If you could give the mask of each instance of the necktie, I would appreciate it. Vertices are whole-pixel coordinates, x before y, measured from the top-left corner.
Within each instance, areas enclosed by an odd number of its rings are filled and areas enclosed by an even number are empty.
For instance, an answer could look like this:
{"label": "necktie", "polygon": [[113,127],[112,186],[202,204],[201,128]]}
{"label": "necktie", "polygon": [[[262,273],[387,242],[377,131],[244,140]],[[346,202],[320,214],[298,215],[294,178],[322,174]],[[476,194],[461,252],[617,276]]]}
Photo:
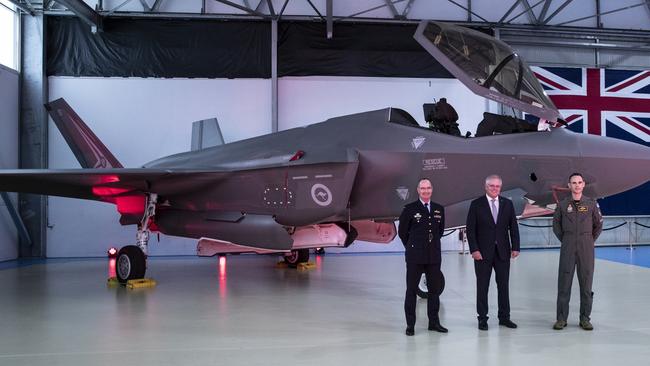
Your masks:
{"label": "necktie", "polygon": [[424,205],[428,213],[429,212],[430,213],[429,207],[429,203],[425,203]]}
{"label": "necktie", "polygon": [[497,222],[498,212],[496,205],[496,199],[491,199],[491,209],[493,218],[495,223]]}

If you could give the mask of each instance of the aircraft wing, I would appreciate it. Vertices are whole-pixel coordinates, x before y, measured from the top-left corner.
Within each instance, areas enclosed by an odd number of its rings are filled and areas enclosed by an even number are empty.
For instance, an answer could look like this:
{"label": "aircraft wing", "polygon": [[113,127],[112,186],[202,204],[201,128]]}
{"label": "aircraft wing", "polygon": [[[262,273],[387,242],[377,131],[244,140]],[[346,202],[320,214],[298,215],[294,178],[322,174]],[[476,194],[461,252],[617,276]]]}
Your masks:
{"label": "aircraft wing", "polygon": [[171,170],[138,168],[139,169],[76,169],[54,170],[45,169],[33,170],[0,170],[0,191],[31,193],[102,201],[109,202],[115,202],[110,198],[149,192],[153,192],[162,195],[168,195],[195,190],[204,183],[212,182],[223,179],[231,173],[225,172],[218,172]]}
{"label": "aircraft wing", "polygon": [[[145,193],[150,192],[163,196],[173,196],[179,194],[190,194],[205,187],[224,180],[231,176],[231,172],[148,169],[80,169],[58,170],[0,170],[0,191],[13,191],[101,201],[116,204],[118,212],[122,215],[120,221],[123,225],[139,223],[144,210],[146,197]],[[244,214],[232,211],[207,211],[200,214],[190,213],[170,207],[163,207],[157,220],[176,235],[194,237],[209,234],[213,237],[234,243],[267,250],[290,250],[293,241],[284,228],[276,222],[272,215]],[[208,199],[201,196],[200,200]],[[260,243],[260,237],[265,239]]]}
{"label": "aircraft wing", "polygon": [[421,21],[413,37],[441,64],[460,81],[476,94],[547,120],[553,122],[560,118],[560,114],[555,106],[545,93],[539,82],[523,59],[519,57],[513,49],[502,41],[475,30],[450,24],[431,21]]}

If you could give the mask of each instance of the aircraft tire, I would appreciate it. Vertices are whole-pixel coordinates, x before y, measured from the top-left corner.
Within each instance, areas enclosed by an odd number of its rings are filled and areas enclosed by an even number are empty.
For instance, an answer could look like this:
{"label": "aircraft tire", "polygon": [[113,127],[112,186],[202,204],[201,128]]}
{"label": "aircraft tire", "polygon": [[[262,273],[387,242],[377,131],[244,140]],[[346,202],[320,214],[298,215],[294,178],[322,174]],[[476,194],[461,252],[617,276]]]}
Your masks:
{"label": "aircraft tire", "polygon": [[140,248],[134,245],[127,245],[129,246],[122,247],[118,253],[116,261],[116,277],[120,283],[125,283],[129,280],[134,279],[143,279],[146,271],[146,259],[144,254]]}
{"label": "aircraft tire", "polygon": [[428,298],[428,289],[426,281],[426,278],[424,274],[422,274],[420,281],[418,285],[417,294],[419,297],[424,299]]}
{"label": "aircraft tire", "polygon": [[[424,299],[428,298],[428,288],[425,275],[423,273],[418,286],[417,293],[419,297]],[[438,278],[437,282],[441,285],[436,289],[439,295],[444,291],[445,285],[445,280],[444,276],[440,270],[438,273]]]}
{"label": "aircraft tire", "polygon": [[299,263],[304,263],[309,261],[309,249],[298,249],[296,250],[292,250],[289,255],[285,255],[284,257],[284,261],[290,266],[296,267]]}

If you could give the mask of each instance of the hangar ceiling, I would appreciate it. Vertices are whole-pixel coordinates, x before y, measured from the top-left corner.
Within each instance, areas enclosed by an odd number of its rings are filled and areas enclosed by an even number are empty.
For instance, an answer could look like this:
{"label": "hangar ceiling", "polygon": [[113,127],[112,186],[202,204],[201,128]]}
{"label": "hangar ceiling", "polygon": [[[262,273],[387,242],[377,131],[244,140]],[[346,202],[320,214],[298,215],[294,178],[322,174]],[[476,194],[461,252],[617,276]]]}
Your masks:
{"label": "hangar ceiling", "polygon": [[107,16],[220,17],[240,17],[273,19],[297,17],[319,19],[333,24],[337,22],[351,20],[409,21],[424,19],[430,19],[460,22],[487,23],[494,26],[522,25],[556,27],[580,27],[606,29],[625,29],[650,30],[650,2],[646,0],[509,0],[502,1],[484,0],[368,0],[353,1],[333,0],[84,0],[47,0],[40,2],[29,0],[9,0],[25,12],[32,14],[44,11],[49,14],[75,13],[88,15],[94,13],[99,18]]}
{"label": "hangar ceiling", "polygon": [[549,66],[583,66],[641,68],[650,67],[650,16],[650,0],[420,0],[363,0],[355,1],[333,0],[82,0],[46,0],[40,3],[32,0],[9,0],[26,14],[76,16],[84,20],[92,31],[102,31],[102,20],[108,17],[198,19],[242,19],[275,21],[290,20],[310,20],[327,23],[323,37],[336,38],[336,24],[348,22],[414,23],[422,19],[440,20],[475,26],[488,26],[494,29],[497,37],[514,46],[531,64]]}

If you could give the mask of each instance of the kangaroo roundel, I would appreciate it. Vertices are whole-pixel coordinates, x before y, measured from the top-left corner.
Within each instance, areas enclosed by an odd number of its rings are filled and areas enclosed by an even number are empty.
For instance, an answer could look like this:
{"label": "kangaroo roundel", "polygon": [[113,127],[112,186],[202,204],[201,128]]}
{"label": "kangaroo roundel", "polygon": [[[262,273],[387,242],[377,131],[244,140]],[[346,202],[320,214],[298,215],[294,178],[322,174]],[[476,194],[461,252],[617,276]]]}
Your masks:
{"label": "kangaroo roundel", "polygon": [[332,203],[332,195],[330,189],[326,186],[322,184],[318,183],[312,186],[311,191],[311,196],[315,203],[323,207],[328,206]]}

